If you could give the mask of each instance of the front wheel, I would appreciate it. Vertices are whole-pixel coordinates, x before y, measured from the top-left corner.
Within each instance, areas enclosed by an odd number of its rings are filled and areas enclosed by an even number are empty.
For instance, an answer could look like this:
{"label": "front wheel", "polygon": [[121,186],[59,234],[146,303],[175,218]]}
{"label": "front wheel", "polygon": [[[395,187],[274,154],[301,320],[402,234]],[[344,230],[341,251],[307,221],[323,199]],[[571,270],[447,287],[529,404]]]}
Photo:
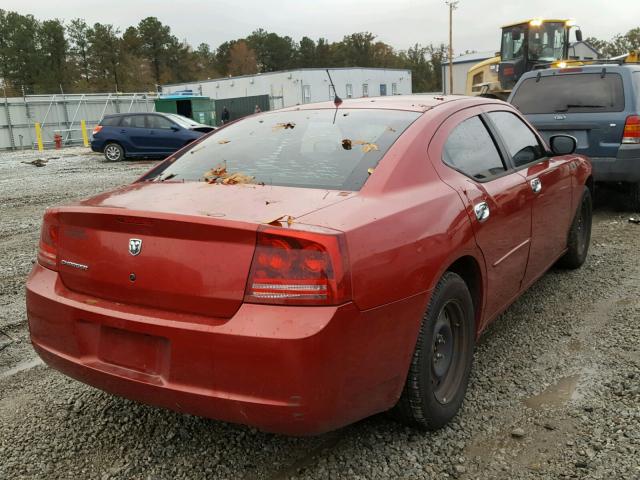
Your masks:
{"label": "front wheel", "polygon": [[572,223],[568,238],[567,247],[567,251],[563,257],[558,262],[559,266],[570,269],[576,269],[583,265],[586,259],[590,243],[592,222],[592,200],[590,190],[585,186],[579,207]]}
{"label": "front wheel", "polygon": [[106,160],[114,162],[124,159],[124,150],[121,145],[112,142],[107,144],[104,149],[104,155]]}
{"label": "front wheel", "polygon": [[404,389],[393,413],[399,420],[410,425],[430,430],[441,428],[453,418],[461,407],[465,394],[472,365],[475,335],[474,308],[469,290],[463,279],[455,273],[447,272],[441,279],[434,290],[428,307],[422,322]]}

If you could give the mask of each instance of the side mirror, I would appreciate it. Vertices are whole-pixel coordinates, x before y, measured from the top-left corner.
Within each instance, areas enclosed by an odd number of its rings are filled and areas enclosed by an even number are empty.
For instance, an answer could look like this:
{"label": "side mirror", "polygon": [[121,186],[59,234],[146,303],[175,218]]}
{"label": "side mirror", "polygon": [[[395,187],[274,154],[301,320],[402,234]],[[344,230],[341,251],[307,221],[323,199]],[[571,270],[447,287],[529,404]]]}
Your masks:
{"label": "side mirror", "polygon": [[578,42],[582,42],[583,40],[582,31],[579,29],[578,28],[575,32],[576,39]]}
{"label": "side mirror", "polygon": [[175,132],[179,131],[180,129],[180,128],[174,125],[172,127],[171,125],[171,130]]}
{"label": "side mirror", "polygon": [[554,135],[550,137],[549,142],[551,149],[552,153],[557,156],[568,155],[574,153],[577,147],[577,141],[575,137],[568,135],[559,134],[561,135]]}

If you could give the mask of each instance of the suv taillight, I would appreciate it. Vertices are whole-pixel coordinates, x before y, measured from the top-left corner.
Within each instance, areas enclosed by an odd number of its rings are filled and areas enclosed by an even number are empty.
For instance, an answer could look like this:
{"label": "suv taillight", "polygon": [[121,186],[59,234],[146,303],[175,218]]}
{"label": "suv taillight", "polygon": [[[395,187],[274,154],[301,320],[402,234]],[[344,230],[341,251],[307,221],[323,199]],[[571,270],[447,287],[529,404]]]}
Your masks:
{"label": "suv taillight", "polygon": [[57,214],[52,212],[46,212],[43,220],[37,258],[39,264],[52,270],[57,270],[59,235],[60,229]]}
{"label": "suv taillight", "polygon": [[103,127],[100,125],[96,125],[98,126],[95,126],[92,132],[92,136],[93,134],[94,136],[101,131]]}
{"label": "suv taillight", "polygon": [[622,141],[623,144],[640,144],[640,116],[634,115],[627,117],[625,125],[624,130]]}
{"label": "suv taillight", "polygon": [[303,230],[303,226],[297,225],[293,228],[260,227],[257,236],[257,243],[253,258],[245,294],[245,302],[294,305],[339,305],[351,299],[350,273],[348,268],[346,246],[343,234],[323,229]]}

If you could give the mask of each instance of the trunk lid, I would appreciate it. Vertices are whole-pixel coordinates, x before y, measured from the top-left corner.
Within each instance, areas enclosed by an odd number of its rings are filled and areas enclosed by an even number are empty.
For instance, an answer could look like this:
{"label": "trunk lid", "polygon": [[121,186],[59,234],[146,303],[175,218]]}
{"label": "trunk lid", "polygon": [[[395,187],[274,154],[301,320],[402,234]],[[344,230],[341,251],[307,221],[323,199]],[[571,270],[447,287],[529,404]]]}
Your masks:
{"label": "trunk lid", "polygon": [[248,185],[211,185],[204,183],[137,183],[92,198],[72,206],[60,208],[59,273],[64,284],[70,290],[113,301],[179,312],[229,319],[241,305],[254,250],[258,225],[285,216],[297,217],[347,198],[353,193],[347,192]]}

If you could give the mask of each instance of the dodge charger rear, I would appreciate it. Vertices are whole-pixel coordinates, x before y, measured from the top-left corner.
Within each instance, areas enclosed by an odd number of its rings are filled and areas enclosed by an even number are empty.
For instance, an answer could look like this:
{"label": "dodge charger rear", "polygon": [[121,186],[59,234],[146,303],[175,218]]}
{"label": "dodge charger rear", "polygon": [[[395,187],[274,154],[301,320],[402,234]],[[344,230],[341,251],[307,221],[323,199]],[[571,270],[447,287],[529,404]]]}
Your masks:
{"label": "dodge charger rear", "polygon": [[[571,137],[558,138],[551,149],[531,130],[532,145],[523,146],[525,166],[516,167],[498,134],[503,118],[487,116],[490,109],[502,111],[529,131],[525,121],[508,105],[484,99],[406,98],[308,106],[256,115],[225,126],[163,162],[134,183],[67,206],[49,209],[44,216],[37,262],[27,282],[27,305],[32,344],[46,363],[71,377],[118,395],[170,409],[289,434],[318,434],[391,408],[402,421],[425,428],[438,428],[452,418],[461,406],[469,375],[475,338],[489,322],[558,259],[575,268],[585,260],[590,228],[589,165],[583,158],[572,156]],[[553,214],[539,236],[531,230],[547,218],[534,219],[536,198],[530,173],[547,188],[545,201],[561,212]],[[483,166],[482,149],[496,150]],[[472,150],[480,159],[464,165]],[[546,167],[563,173],[544,177]],[[537,248],[533,265],[528,253]]]}

